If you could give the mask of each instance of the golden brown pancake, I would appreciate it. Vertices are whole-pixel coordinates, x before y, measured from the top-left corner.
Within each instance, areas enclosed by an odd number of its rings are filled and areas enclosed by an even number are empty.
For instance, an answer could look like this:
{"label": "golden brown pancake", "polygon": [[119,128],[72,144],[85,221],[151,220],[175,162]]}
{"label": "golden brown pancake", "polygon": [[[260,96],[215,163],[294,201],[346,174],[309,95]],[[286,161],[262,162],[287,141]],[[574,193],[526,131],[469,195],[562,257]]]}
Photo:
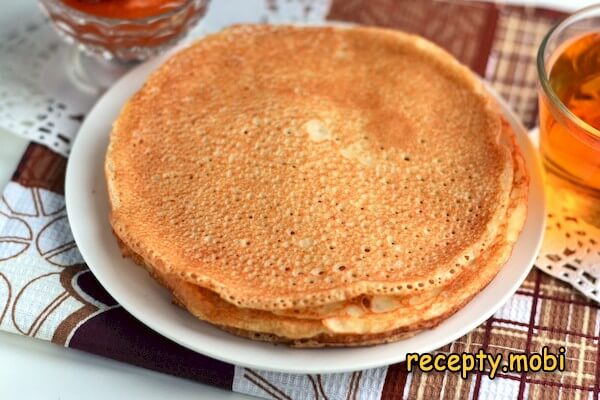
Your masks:
{"label": "golden brown pancake", "polygon": [[[452,283],[431,291],[422,291],[419,295],[373,296],[369,298],[370,304],[379,297],[386,297],[396,303],[397,307],[387,312],[374,312],[371,304],[365,305],[364,298],[355,299],[331,310],[329,315],[322,313],[320,320],[312,310],[302,310],[304,315],[291,312],[284,316],[280,311],[272,312],[237,307],[223,300],[213,292],[185,281],[174,275],[161,275],[137,255],[132,254],[122,243],[123,252],[138,263],[145,266],[156,279],[170,289],[173,294],[175,302],[199,318],[212,323],[232,333],[256,340],[290,344],[295,347],[358,346],[385,343],[410,337],[421,330],[434,327],[457,311],[490,282],[508,258],[525,219],[528,184],[524,161],[519,152],[510,129],[506,123],[506,133],[513,146],[514,172],[514,182],[507,211],[507,217],[491,246],[480,254]],[[353,307],[362,307],[362,316],[331,312],[344,310],[349,304]]]}
{"label": "golden brown pancake", "polygon": [[114,126],[106,160],[106,173],[112,212],[110,221],[125,253],[141,263],[172,292],[177,301],[198,317],[245,336],[309,346],[370,344],[395,340],[436,324],[459,309],[494,277],[509,255],[524,222],[527,197],[527,174],[513,135],[479,81],[450,55],[422,38],[395,31],[372,28],[305,28],[278,26],[238,26],[203,39],[169,59],[125,106]]}

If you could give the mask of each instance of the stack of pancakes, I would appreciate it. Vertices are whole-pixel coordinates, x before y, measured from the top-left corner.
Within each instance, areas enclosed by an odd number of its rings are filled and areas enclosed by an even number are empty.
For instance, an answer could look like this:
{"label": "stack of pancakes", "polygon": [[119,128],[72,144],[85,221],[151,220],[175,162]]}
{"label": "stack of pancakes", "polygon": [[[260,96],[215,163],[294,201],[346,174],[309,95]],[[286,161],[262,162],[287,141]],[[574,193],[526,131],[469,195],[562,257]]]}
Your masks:
{"label": "stack of pancakes", "polygon": [[237,26],[203,39],[170,58],[126,104],[114,126],[106,160],[106,173],[112,210],[111,223],[123,251],[172,292],[175,302],[197,317],[237,335],[305,347],[367,345],[397,340],[434,326],[457,311],[490,282],[509,257],[526,218],[528,175],[513,133],[476,77],[446,52],[422,38],[395,31],[371,28]]}

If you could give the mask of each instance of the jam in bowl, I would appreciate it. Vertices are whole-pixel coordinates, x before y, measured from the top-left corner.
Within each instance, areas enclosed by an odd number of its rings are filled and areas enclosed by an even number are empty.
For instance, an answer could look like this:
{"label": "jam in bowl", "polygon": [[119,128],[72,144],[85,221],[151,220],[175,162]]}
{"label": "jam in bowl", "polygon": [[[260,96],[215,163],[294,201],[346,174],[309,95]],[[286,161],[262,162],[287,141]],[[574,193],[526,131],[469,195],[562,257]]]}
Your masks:
{"label": "jam in bowl", "polygon": [[105,59],[123,62],[143,61],[163,51],[177,42],[206,12],[208,0],[40,0],[42,9],[52,22],[59,34],[69,42],[75,44],[88,54],[101,56]]}

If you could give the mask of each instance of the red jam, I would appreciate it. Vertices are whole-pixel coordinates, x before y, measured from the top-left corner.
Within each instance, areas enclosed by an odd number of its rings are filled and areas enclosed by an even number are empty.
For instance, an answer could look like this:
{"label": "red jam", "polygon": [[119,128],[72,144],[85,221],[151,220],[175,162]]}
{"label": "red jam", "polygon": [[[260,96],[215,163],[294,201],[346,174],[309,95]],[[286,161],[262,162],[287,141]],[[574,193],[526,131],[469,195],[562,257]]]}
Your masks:
{"label": "red jam", "polygon": [[178,8],[185,4],[189,0],[61,0],[68,6],[81,12],[100,17],[119,19],[141,19],[160,15]]}

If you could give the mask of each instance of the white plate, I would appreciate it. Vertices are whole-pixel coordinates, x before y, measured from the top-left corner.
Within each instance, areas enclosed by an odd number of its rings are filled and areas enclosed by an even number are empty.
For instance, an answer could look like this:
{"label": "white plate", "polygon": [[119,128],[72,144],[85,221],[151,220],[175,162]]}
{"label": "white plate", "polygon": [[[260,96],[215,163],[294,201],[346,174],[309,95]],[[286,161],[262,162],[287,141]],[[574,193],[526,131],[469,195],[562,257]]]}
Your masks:
{"label": "white plate", "polygon": [[68,163],[66,179],[66,206],[73,234],[83,256],[91,270],[105,288],[122,306],[143,323],[168,338],[192,350],[223,361],[252,368],[297,373],[330,373],[372,368],[403,361],[407,353],[432,351],[445,345],[471,331],[491,316],[519,287],[529,271],[539,250],[545,225],[545,212],[541,165],[525,129],[507,105],[490,89],[502,106],[504,113],[516,132],[531,175],[531,182],[527,221],[510,259],[493,281],[466,306],[437,327],[400,342],[371,347],[339,349],[291,349],[285,346],[251,341],[233,336],[197,319],[172,304],[168,291],[160,286],[141,268],[135,266],[131,260],[122,257],[108,221],[109,210],[103,170],[104,159],[112,124],[126,100],[141,87],[149,74],[165,60],[166,56],[139,66],[125,76],[104,95],[89,114],[79,132]]}

